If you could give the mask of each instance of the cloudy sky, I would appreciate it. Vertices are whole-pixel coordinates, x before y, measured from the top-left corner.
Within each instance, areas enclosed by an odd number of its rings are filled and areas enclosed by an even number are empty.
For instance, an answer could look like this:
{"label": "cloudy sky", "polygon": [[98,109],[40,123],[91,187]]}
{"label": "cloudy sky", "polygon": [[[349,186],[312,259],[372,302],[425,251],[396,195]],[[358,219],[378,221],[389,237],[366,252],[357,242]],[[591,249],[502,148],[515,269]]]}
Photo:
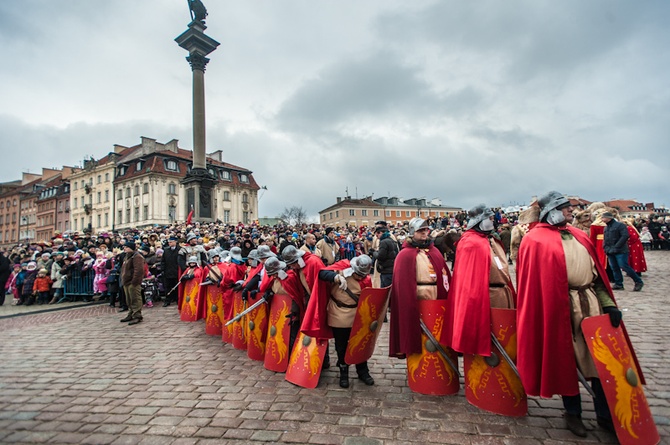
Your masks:
{"label": "cloudy sky", "polygon": [[[206,33],[220,42],[206,70],[207,152],[223,149],[225,161],[252,169],[258,183],[269,188],[260,199],[260,215],[273,216],[289,205],[302,205],[311,216],[334,203],[337,195],[441,198],[445,204],[468,208],[482,201],[490,205],[526,204],[532,196],[554,189],[590,200],[623,198],[669,205],[670,144],[670,1],[501,1],[291,0],[203,0],[209,12]],[[164,142],[177,138],[183,148],[191,149],[191,70],[174,38],[185,30],[190,19],[186,0],[24,0],[0,2],[0,181],[16,180],[23,171],[80,164],[84,156],[102,157],[117,144],[135,146],[143,135]]]}

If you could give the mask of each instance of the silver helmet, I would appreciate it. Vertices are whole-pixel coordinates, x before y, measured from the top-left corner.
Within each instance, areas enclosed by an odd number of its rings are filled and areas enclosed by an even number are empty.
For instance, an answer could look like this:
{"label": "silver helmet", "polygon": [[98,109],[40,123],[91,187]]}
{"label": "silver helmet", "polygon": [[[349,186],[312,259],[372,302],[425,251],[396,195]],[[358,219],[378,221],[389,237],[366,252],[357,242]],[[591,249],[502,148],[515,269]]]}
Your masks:
{"label": "silver helmet", "polygon": [[550,211],[571,204],[568,198],[556,191],[551,191],[546,194],[542,196],[538,199],[538,203],[541,209],[539,218],[542,222]]}
{"label": "silver helmet", "polygon": [[275,257],[270,257],[264,264],[265,270],[268,275],[275,275],[286,267],[286,263],[282,261]]}
{"label": "silver helmet", "polygon": [[425,228],[429,228],[428,222],[420,217],[416,217],[409,221],[409,236],[413,236],[417,230],[420,230]]}
{"label": "silver helmet", "polygon": [[297,249],[294,245],[286,246],[282,252],[282,259],[289,265],[297,262],[299,258],[303,256],[305,252]]}
{"label": "silver helmet", "polygon": [[223,261],[227,259],[230,255],[230,252],[227,250],[220,248],[219,247],[220,260]]}
{"label": "silver helmet", "polygon": [[193,256],[189,256],[187,260],[187,264],[191,264],[193,263],[197,265],[198,263],[198,257],[194,255]]}
{"label": "silver helmet", "polygon": [[191,232],[187,235],[186,241],[189,242],[193,239],[196,239],[197,237],[197,235]]}
{"label": "silver helmet", "polygon": [[250,260],[251,264],[252,267],[256,267],[258,265],[259,261],[259,256],[258,251],[257,249],[253,249],[248,253],[247,260]]}
{"label": "silver helmet", "polygon": [[258,247],[258,255],[259,259],[265,259],[277,256],[271,251],[271,250],[269,246],[266,245],[262,245]]}
{"label": "silver helmet", "polygon": [[218,249],[210,249],[207,253],[209,261],[212,262],[214,257],[219,257],[220,259],[220,253]]}
{"label": "silver helmet", "polygon": [[367,276],[370,272],[373,264],[372,260],[369,256],[365,255],[361,255],[353,258],[350,262],[351,266],[355,274],[362,276]]}
{"label": "silver helmet", "polygon": [[469,219],[466,228],[466,231],[475,227],[483,221],[495,215],[492,210],[482,203],[472,208],[468,211],[468,215]]}
{"label": "silver helmet", "polygon": [[230,257],[234,260],[241,262],[245,261],[243,260],[241,248],[237,247],[233,247],[230,251]]}

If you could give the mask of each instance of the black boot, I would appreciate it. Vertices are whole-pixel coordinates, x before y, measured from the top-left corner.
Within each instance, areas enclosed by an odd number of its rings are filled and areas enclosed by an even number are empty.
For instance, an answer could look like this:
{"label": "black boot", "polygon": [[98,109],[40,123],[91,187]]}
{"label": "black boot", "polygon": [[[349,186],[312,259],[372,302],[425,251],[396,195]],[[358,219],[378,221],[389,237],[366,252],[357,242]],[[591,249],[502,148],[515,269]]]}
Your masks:
{"label": "black boot", "polygon": [[340,364],[339,367],[340,373],[339,382],[339,386],[343,388],[348,388],[349,386],[349,366],[345,364],[345,365]]}
{"label": "black boot", "polygon": [[327,349],[327,351],[322,364],[322,370],[325,370],[330,368],[330,357]]}
{"label": "black boot", "polygon": [[371,386],[375,383],[369,372],[369,370],[367,366],[367,362],[364,363],[356,366],[357,370],[358,379],[364,382],[366,386]]}
{"label": "black boot", "polygon": [[565,413],[566,426],[571,432],[577,436],[582,437],[587,437],[587,431],[585,425],[584,425],[580,415]]}

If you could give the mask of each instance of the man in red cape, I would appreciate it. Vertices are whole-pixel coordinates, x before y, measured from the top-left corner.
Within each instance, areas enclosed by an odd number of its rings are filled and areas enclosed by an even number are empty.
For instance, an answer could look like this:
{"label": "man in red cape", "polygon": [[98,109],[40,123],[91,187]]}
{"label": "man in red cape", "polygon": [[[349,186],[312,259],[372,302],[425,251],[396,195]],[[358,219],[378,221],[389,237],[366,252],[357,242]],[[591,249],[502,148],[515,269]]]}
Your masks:
{"label": "man in red cape", "polygon": [[[430,228],[425,220],[417,217],[412,219],[409,224],[409,237],[403,245],[395,260],[391,296],[391,312],[389,346],[389,356],[404,359],[409,355],[422,352],[420,318],[418,299],[446,299],[448,291],[451,275],[443,257],[429,238]],[[449,330],[444,328],[443,333]]]}
{"label": "man in red cape", "polygon": [[506,254],[500,241],[490,236],[494,228],[492,218],[495,214],[482,203],[469,211],[469,221],[465,232],[457,243],[457,252],[449,301],[449,312],[452,322],[447,324],[447,328],[452,327],[451,335],[447,334],[447,343],[455,350],[462,353],[484,356],[491,356],[491,307],[498,308],[511,309],[515,308],[514,292],[510,279]]}
{"label": "man in red cape", "polygon": [[[318,275],[319,278],[313,289],[311,297],[307,307],[301,330],[305,335],[321,339],[334,338],[340,373],[339,383],[342,388],[349,388],[348,369],[349,365],[344,361],[349,338],[353,324],[359,297],[362,290],[372,285],[369,275],[372,264],[370,257],[365,255],[356,257],[351,260],[341,260],[321,270]],[[374,380],[370,375],[368,366],[366,362],[355,365],[359,379],[369,386],[374,384]]]}
{"label": "man in red cape", "polygon": [[613,431],[611,416],[593,360],[586,346],[580,322],[584,317],[608,313],[613,326],[617,327],[621,320],[621,312],[617,309],[605,271],[597,258],[594,246],[584,232],[569,225],[573,219],[571,202],[558,192],[549,192],[538,200],[540,207],[540,221],[522,240],[518,255],[517,272],[518,307],[517,311],[518,369],[526,394],[550,398],[555,394],[561,395],[566,412],[565,416],[567,428],[578,436],[585,437],[587,433],[581,418],[581,399],[579,394],[578,371],[591,380],[595,394],[594,403],[598,424],[602,427]]}

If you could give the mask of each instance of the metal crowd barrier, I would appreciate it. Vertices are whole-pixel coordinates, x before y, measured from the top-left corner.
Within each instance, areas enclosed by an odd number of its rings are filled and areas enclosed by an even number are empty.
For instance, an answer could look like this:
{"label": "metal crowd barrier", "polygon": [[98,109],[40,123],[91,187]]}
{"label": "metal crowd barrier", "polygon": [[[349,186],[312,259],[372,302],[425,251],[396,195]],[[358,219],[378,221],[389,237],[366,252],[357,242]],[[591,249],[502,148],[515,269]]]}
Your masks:
{"label": "metal crowd barrier", "polygon": [[68,279],[64,280],[62,301],[75,301],[84,297],[93,297],[93,282],[95,274],[94,269],[89,269],[83,272],[76,269],[71,271]]}

